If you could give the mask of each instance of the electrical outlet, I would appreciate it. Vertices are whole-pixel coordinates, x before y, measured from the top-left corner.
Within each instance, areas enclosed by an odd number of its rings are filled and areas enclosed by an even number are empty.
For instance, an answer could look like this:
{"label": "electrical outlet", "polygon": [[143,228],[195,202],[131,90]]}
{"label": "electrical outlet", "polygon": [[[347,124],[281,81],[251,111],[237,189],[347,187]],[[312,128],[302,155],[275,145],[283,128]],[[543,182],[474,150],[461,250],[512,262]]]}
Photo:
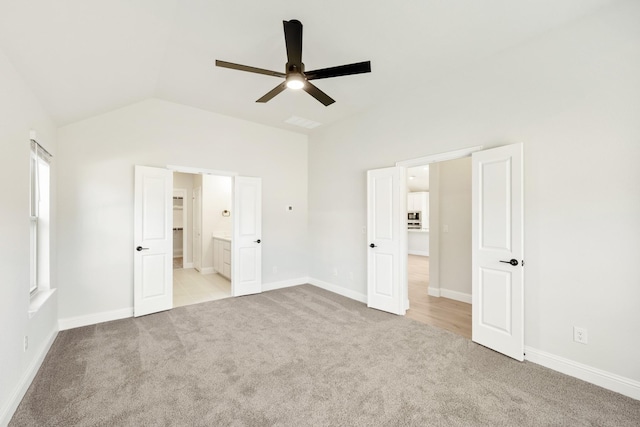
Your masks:
{"label": "electrical outlet", "polygon": [[28,344],[29,346],[28,340],[28,336],[24,336],[23,350],[25,353],[28,349]]}
{"label": "electrical outlet", "polygon": [[338,269],[336,268],[334,268],[332,273],[334,277],[337,276],[338,276]]}
{"label": "electrical outlet", "polygon": [[574,331],[574,341],[580,343],[584,344],[588,344],[588,337],[587,330],[586,328],[576,327],[574,325],[573,333]]}
{"label": "electrical outlet", "polygon": [[277,266],[273,266],[273,269],[272,270],[274,274],[278,272],[278,270]]}

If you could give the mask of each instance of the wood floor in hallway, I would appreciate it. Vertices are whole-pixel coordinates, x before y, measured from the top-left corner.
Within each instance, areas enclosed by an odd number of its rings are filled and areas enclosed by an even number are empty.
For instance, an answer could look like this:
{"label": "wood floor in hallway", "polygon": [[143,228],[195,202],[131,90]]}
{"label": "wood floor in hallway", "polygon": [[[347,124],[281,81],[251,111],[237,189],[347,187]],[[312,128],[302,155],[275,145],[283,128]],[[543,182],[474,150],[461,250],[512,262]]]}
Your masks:
{"label": "wood floor in hallway", "polygon": [[415,320],[451,331],[467,338],[471,338],[471,304],[466,303],[442,297],[428,296],[429,276],[429,257],[413,255],[408,256],[408,288],[410,307],[405,316]]}

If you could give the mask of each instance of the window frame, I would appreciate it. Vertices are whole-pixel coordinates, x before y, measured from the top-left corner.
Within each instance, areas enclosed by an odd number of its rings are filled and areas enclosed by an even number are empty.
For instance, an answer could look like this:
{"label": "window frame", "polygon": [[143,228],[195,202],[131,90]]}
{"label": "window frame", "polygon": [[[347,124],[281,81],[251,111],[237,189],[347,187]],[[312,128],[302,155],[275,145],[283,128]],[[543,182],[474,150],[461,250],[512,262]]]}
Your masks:
{"label": "window frame", "polygon": [[50,237],[51,191],[51,163],[52,157],[42,146],[32,139],[30,146],[30,206],[29,210],[30,232],[30,253],[29,294],[33,297],[41,288],[49,286],[50,269],[49,271],[50,253],[49,241]]}

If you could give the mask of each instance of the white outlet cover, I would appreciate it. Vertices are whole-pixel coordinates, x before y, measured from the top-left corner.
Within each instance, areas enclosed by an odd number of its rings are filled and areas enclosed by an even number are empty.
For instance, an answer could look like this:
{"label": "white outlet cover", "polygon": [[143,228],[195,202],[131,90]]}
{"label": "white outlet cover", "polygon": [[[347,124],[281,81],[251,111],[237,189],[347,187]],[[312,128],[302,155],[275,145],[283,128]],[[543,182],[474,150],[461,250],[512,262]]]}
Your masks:
{"label": "white outlet cover", "polygon": [[574,341],[583,344],[588,344],[588,338],[587,329],[585,328],[578,327],[574,327]]}

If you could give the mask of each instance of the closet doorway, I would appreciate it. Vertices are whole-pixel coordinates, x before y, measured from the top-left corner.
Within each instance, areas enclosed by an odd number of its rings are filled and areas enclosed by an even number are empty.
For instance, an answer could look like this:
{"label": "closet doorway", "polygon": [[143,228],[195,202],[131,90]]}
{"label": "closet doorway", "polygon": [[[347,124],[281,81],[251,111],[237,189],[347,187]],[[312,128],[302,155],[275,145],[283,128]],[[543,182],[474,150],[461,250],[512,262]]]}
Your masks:
{"label": "closet doorway", "polygon": [[[215,268],[217,259],[222,262],[225,255],[230,258],[230,245],[232,233],[231,207],[232,203],[232,177],[178,172],[173,172],[173,262],[173,307],[177,307],[231,297],[230,272]],[[228,252],[214,250],[218,242],[228,242]]]}

